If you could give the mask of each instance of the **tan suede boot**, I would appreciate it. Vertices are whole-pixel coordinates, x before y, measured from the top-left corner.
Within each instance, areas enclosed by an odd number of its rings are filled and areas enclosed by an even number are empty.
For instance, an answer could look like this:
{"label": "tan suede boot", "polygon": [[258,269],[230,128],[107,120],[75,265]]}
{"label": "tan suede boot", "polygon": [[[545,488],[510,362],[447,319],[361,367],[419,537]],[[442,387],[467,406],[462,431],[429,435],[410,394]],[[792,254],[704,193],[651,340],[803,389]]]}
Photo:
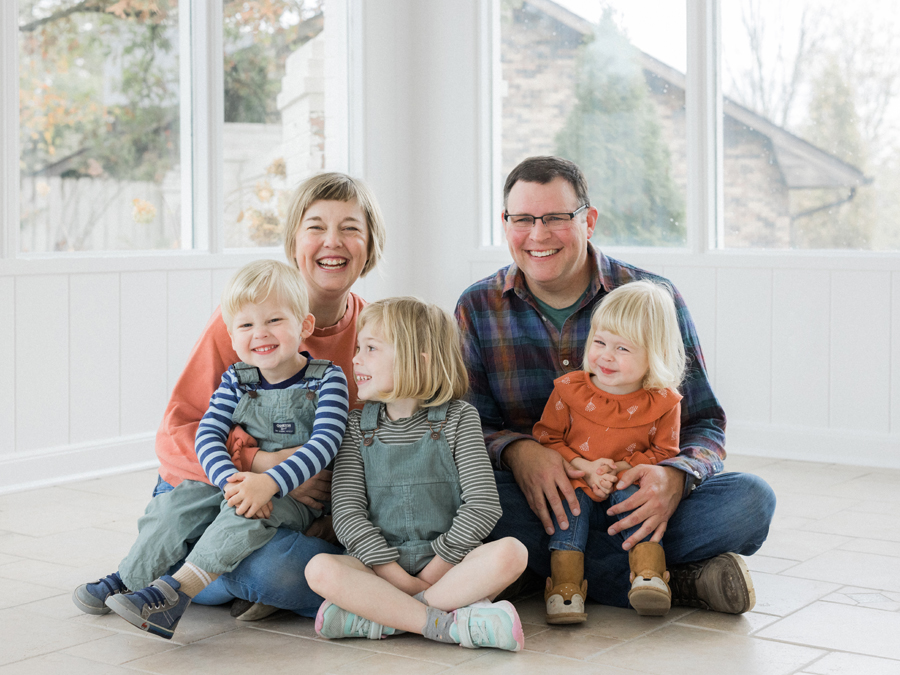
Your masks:
{"label": "tan suede boot", "polygon": [[668,613],[671,605],[671,591],[668,585],[669,574],[666,570],[664,550],[660,544],[651,542],[641,542],[629,551],[630,579],[632,586],[628,594],[629,601],[638,614],[646,616],[662,616]]}
{"label": "tan suede boot", "polygon": [[584,622],[587,616],[584,610],[584,603],[586,598],[587,582],[584,578],[584,554],[578,551],[560,550],[551,550],[551,577],[547,579],[545,588],[546,620],[548,624],[571,624]]}

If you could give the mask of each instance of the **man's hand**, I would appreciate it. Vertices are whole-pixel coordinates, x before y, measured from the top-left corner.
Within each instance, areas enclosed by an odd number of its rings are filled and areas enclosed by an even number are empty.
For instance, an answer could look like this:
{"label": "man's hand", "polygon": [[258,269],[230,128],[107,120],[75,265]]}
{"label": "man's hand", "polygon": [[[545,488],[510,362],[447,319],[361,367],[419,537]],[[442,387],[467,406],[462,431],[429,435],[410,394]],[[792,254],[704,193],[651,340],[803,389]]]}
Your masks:
{"label": "man's hand", "polygon": [[576,469],[563,459],[559,453],[532,440],[520,440],[512,443],[503,450],[503,460],[511,469],[515,479],[526,498],[532,511],[538,516],[548,534],[553,534],[554,529],[548,505],[555,515],[561,529],[568,529],[568,524],[560,494],[566,499],[573,514],[578,515],[580,511],[577,499],[569,479],[583,476],[584,472]]}
{"label": "man's hand", "polygon": [[673,467],[644,464],[639,464],[624,473],[615,488],[620,490],[639,482],[639,490],[626,500],[609,508],[606,514],[614,515],[632,511],[634,512],[613,524],[607,532],[612,535],[639,524],[640,529],[623,543],[622,550],[628,550],[652,533],[651,541],[659,543],[665,532],[668,522],[680,502],[684,485],[684,472]]}
{"label": "man's hand", "polygon": [[238,488],[227,501],[230,506],[236,507],[236,514],[251,518],[265,505],[270,502],[272,498],[279,490],[277,483],[268,475],[245,472],[239,472],[228,477],[228,483],[238,483]]}
{"label": "man's hand", "polygon": [[330,500],[330,494],[332,475],[332,471],[325,469],[309,479],[290,492],[289,496],[301,503],[311,508],[319,510],[324,508],[323,502]]}

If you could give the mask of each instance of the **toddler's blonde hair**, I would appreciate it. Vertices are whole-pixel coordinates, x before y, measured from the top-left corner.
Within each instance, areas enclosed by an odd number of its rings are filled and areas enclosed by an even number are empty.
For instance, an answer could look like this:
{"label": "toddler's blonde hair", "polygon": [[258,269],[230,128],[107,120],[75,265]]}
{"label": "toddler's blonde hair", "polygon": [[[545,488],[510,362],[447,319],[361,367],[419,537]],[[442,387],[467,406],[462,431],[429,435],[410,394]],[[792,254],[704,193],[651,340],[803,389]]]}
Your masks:
{"label": "toddler's blonde hair", "polygon": [[683,380],[685,369],[685,353],[672,294],[667,286],[645,280],[629,282],[615,289],[605,296],[592,312],[590,333],[584,351],[583,370],[590,372],[588,357],[590,347],[598,330],[605,330],[647,350],[649,368],[642,384],[643,388],[652,390],[677,389]]}
{"label": "toddler's blonde hair", "polygon": [[235,315],[248,304],[258,304],[264,302],[270,297],[274,297],[285,304],[301,324],[309,314],[309,301],[305,283],[298,269],[279,261],[271,260],[260,260],[244,265],[230,280],[222,293],[221,306],[224,321],[230,334],[232,330],[232,323]]}
{"label": "toddler's blonde hair", "polygon": [[463,397],[468,389],[468,377],[463,358],[458,325],[448,313],[437,306],[413,297],[393,297],[369,304],[360,312],[357,323],[357,332],[370,324],[383,341],[394,347],[394,363],[393,368],[394,390],[379,400],[387,402],[410,398],[422,401],[423,407],[437,406],[447,401]]}

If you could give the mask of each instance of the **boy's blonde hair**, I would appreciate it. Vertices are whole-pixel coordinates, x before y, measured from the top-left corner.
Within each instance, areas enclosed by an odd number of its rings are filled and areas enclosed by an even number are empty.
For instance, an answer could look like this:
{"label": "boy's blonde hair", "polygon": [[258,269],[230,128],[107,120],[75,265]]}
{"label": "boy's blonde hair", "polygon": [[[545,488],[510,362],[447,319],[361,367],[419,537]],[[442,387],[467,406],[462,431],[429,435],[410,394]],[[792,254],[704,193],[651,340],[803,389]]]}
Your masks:
{"label": "boy's blonde hair", "polygon": [[605,296],[592,313],[590,333],[585,347],[583,365],[584,370],[590,372],[588,357],[590,347],[598,330],[605,330],[647,350],[649,368],[642,385],[645,389],[660,390],[668,388],[677,389],[683,380],[685,369],[685,350],[679,327],[672,293],[667,286],[645,280],[623,284]]}
{"label": "boy's blonde hair", "polygon": [[468,389],[468,377],[463,358],[458,325],[447,312],[434,305],[413,297],[393,297],[369,304],[360,312],[357,323],[357,332],[370,323],[383,340],[394,347],[394,363],[393,367],[394,391],[380,400],[387,402],[409,398],[423,401],[423,407],[437,406],[447,401],[463,397]]}
{"label": "boy's blonde hair", "polygon": [[361,181],[339,172],[328,172],[313,175],[298,186],[291,199],[288,209],[285,228],[284,248],[288,261],[296,266],[296,236],[306,211],[316,201],[324,200],[346,202],[355,201],[365,216],[367,228],[367,259],[359,276],[364,277],[378,264],[382,256],[385,240],[385,223],[379,206],[372,191]]}
{"label": "boy's blonde hair", "polygon": [[230,280],[222,293],[221,306],[224,321],[230,334],[234,317],[245,305],[265,302],[270,297],[274,297],[285,304],[301,324],[309,314],[309,300],[304,280],[297,269],[282,262],[271,260],[259,260],[245,265]]}

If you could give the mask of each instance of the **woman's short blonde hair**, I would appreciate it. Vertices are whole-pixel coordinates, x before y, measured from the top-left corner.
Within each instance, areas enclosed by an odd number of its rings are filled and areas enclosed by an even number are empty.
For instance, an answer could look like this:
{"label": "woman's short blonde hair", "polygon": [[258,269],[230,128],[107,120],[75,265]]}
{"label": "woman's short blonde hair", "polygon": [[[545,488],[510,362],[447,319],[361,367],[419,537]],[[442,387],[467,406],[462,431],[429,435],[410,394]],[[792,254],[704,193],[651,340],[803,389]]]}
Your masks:
{"label": "woman's short blonde hair", "polygon": [[347,202],[356,201],[365,216],[367,227],[367,260],[359,276],[363,277],[381,261],[385,242],[385,225],[381,210],[373,193],[364,183],[345,174],[336,172],[328,172],[312,176],[299,185],[292,197],[288,210],[286,220],[284,247],[288,261],[297,266],[295,248],[296,236],[306,211],[314,202],[325,200]]}
{"label": "woman's short blonde hair", "polygon": [[592,313],[590,334],[585,347],[583,369],[590,372],[588,357],[590,347],[598,330],[605,330],[647,350],[649,368],[643,383],[644,389],[659,390],[668,388],[677,389],[683,380],[685,369],[685,352],[672,293],[667,286],[645,280],[629,282],[615,289],[605,296]]}
{"label": "woman's short blonde hair", "polygon": [[274,297],[283,302],[301,324],[309,314],[309,301],[305,282],[297,269],[282,262],[266,259],[249,263],[243,267],[230,279],[222,294],[221,307],[224,321],[230,334],[232,330],[232,323],[235,315],[248,304],[258,304],[264,302],[270,297]]}
{"label": "woman's short blonde hair", "polygon": [[393,369],[394,391],[380,400],[387,402],[410,398],[422,401],[423,407],[436,406],[453,399],[461,398],[467,393],[469,381],[463,358],[458,325],[448,313],[437,306],[413,297],[393,297],[369,304],[360,312],[357,323],[357,331],[370,324],[384,342],[391,344],[394,350],[394,364]]}

